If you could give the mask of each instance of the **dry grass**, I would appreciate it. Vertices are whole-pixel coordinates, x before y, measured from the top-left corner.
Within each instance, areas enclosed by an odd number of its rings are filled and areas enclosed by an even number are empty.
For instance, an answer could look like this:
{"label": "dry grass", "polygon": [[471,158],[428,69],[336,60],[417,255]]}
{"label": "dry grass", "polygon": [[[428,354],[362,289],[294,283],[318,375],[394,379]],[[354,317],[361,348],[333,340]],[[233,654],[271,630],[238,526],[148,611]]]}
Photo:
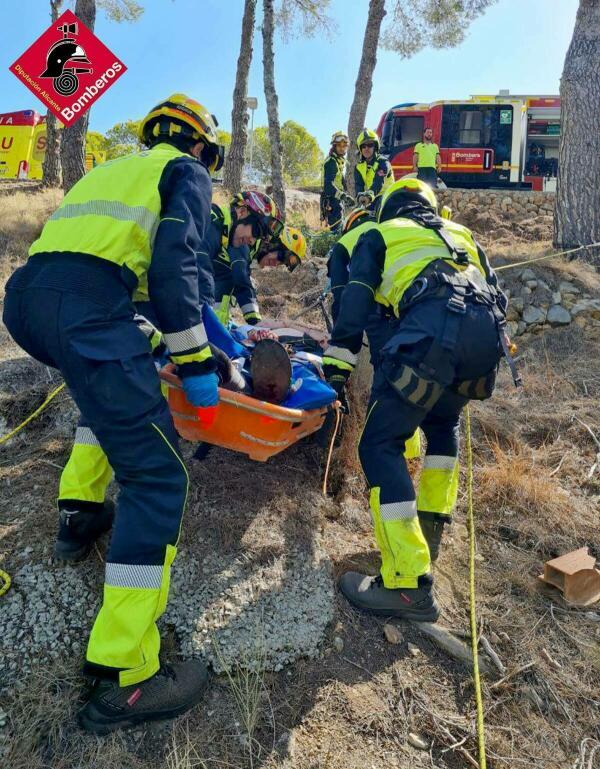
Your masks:
{"label": "dry grass", "polygon": [[30,244],[38,237],[47,218],[57,207],[62,197],[62,192],[58,190],[48,190],[40,192],[30,193],[18,192],[10,196],[1,197],[2,215],[0,222],[0,281],[2,290],[7,279],[17,267],[25,261]]}
{"label": "dry grass", "polygon": [[[484,681],[489,769],[591,769],[600,756],[598,714],[600,707],[600,630],[593,613],[568,607],[558,595],[541,593],[536,582],[545,559],[586,544],[599,556],[600,472],[588,478],[596,450],[592,438],[576,417],[600,435],[600,342],[595,332],[574,327],[520,340],[520,354],[526,387],[515,392],[503,368],[494,399],[472,406],[476,485],[478,618],[482,630],[508,669],[509,678],[497,687],[492,679]],[[414,658],[404,643],[392,647],[384,640],[381,621],[355,613],[340,598],[335,622],[320,660],[299,662],[281,674],[248,673],[242,661],[230,678],[214,679],[205,702],[179,722],[100,739],[81,734],[73,718],[81,692],[77,668],[71,660],[50,667],[41,663],[21,689],[7,692],[1,705],[10,715],[0,760],[1,769],[267,769],[355,769],[385,766],[391,769],[462,769],[476,753],[472,688],[468,673],[407,625],[401,627],[405,639],[421,649]],[[250,559],[268,559],[299,540],[322,533],[337,574],[351,565],[375,571],[379,565],[371,531],[365,485],[355,455],[368,387],[368,366],[356,376],[352,393],[353,417],[347,420],[333,478],[335,497],[324,500],[318,493],[321,465],[311,445],[296,446],[274,463],[260,465],[227,455],[228,484],[223,484],[224,453],[217,451],[191,469],[190,509],[184,526],[183,545],[188,548],[200,526],[215,548],[246,553]],[[30,543],[47,544],[52,534],[54,485],[67,448],[51,423],[40,431],[25,431],[25,437],[0,464],[0,482],[11,481],[4,506],[23,505],[29,511],[17,524],[0,530],[0,559]],[[463,496],[436,570],[436,584],[446,626],[467,628],[468,570]],[[0,270],[5,274],[20,261],[57,199],[52,192],[3,200],[9,213],[0,226]],[[306,266],[293,274],[272,270],[259,273],[260,297],[280,315],[292,315],[308,306],[317,271]],[[13,366],[4,369],[2,409],[8,413],[36,405],[45,378]],[[600,292],[600,277],[582,263],[557,261],[534,267],[542,277],[574,280],[588,294]],[[508,237],[487,242],[493,263],[508,263],[549,252],[549,241],[530,242]],[[427,736],[429,751],[417,751],[406,742],[409,730]],[[34,491],[30,480],[43,466],[46,477]],[[319,310],[312,310],[302,319],[322,326]],[[344,640],[341,654],[332,649],[334,635]],[[503,272],[509,286],[521,270]],[[34,384],[23,390],[18,381],[24,377]]]}

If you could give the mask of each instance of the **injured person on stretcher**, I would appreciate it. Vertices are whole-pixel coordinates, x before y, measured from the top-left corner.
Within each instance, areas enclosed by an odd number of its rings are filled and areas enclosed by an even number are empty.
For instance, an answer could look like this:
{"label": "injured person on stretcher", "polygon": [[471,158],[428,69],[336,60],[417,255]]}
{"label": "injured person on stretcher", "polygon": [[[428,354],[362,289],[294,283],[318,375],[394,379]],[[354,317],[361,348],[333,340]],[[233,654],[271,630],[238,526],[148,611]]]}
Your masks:
{"label": "injured person on stretcher", "polygon": [[292,408],[307,410],[329,405],[336,401],[336,392],[324,380],[321,363],[323,348],[317,334],[276,323],[238,326],[228,330],[220,321],[210,307],[205,306],[203,312],[204,324],[222,388],[243,393],[259,400]]}

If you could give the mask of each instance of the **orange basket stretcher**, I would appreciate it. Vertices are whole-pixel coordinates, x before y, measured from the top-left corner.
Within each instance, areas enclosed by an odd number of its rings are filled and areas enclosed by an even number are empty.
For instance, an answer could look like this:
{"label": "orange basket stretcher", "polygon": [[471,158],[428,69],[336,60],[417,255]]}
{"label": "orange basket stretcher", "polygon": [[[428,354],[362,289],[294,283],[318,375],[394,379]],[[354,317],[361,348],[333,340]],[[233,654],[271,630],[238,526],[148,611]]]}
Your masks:
{"label": "orange basket stretcher", "polygon": [[304,410],[288,408],[258,400],[241,393],[219,388],[219,404],[213,409],[199,409],[188,402],[183,391],[180,380],[174,372],[174,366],[169,364],[160,371],[161,382],[168,387],[167,400],[177,431],[182,438],[194,442],[205,442],[246,454],[253,460],[263,462],[316,431],[322,426],[330,405],[311,410]]}

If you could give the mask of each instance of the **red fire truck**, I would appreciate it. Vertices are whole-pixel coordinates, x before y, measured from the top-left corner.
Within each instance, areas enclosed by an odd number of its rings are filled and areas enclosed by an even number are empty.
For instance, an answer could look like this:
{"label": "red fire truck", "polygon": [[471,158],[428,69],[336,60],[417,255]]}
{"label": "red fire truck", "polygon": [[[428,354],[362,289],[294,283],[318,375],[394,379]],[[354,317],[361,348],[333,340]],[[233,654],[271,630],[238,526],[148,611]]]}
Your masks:
{"label": "red fire truck", "polygon": [[551,191],[556,189],[560,127],[560,99],[556,96],[510,95],[508,91],[501,91],[497,96],[474,96],[465,100],[436,101],[430,104],[404,103],[391,108],[382,116],[377,130],[382,142],[382,153],[390,158],[396,179],[412,172],[413,146],[421,140],[425,127],[433,128],[433,141],[439,145],[442,162],[441,179],[450,187],[504,187]]}

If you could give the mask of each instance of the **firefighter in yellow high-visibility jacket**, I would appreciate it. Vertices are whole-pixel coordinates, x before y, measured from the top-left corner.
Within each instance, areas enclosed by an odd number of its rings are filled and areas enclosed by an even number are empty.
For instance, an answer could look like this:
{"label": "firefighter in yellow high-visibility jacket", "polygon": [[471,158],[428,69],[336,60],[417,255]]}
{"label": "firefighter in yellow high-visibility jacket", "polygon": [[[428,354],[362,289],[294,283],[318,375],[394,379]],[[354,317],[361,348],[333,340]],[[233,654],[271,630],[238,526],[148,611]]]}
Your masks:
{"label": "firefighter in yellow high-visibility jacket", "polygon": [[[383,193],[377,224],[366,228],[353,248],[348,283],[343,291],[340,309],[323,362],[328,381],[341,393],[355,365],[369,317],[378,305],[391,326],[389,337],[378,354],[366,422],[359,444],[359,455],[370,489],[370,505],[382,561],[380,576],[374,577],[351,571],[341,576],[340,590],[353,605],[367,612],[420,621],[435,621],[440,613],[433,596],[431,562],[437,558],[444,525],[451,520],[458,489],[458,425],[461,411],[470,398],[488,398],[492,392],[504,334],[506,301],[484,254],[467,228],[437,216],[437,201],[430,187],[418,179],[401,179]],[[427,448],[417,496],[403,456],[406,442],[419,426],[427,439]]]}
{"label": "firefighter in yellow high-visibility jacket", "polygon": [[[208,674],[200,659],[167,667],[159,661],[160,637],[157,623],[167,603],[171,565],[175,557],[188,485],[187,473],[178,448],[178,440],[151,355],[151,343],[136,322],[133,298],[150,300],[172,359],[177,364],[187,398],[198,407],[210,407],[218,402],[218,378],[202,320],[198,289],[196,254],[210,220],[211,173],[222,164],[223,151],[217,141],[215,120],[202,105],[182,94],[174,94],[154,107],[140,124],[140,139],[149,149],[99,165],[73,186],[30,249],[29,261],[12,275],[7,285],[3,320],[16,342],[38,360],[60,369],[83,418],[75,440],[81,451],[90,452],[88,465],[98,468],[96,478],[86,480],[96,496],[87,506],[61,507],[57,548],[67,554],[89,546],[112,522],[111,512],[101,501],[111,467],[121,489],[106,564],[103,603],[93,625],[86,654],[85,672],[97,682],[79,718],[83,728],[99,733],[153,719],[172,717],[192,707],[202,695]],[[67,477],[61,490],[63,502],[82,479]],[[103,461],[93,454],[102,451]]]}

